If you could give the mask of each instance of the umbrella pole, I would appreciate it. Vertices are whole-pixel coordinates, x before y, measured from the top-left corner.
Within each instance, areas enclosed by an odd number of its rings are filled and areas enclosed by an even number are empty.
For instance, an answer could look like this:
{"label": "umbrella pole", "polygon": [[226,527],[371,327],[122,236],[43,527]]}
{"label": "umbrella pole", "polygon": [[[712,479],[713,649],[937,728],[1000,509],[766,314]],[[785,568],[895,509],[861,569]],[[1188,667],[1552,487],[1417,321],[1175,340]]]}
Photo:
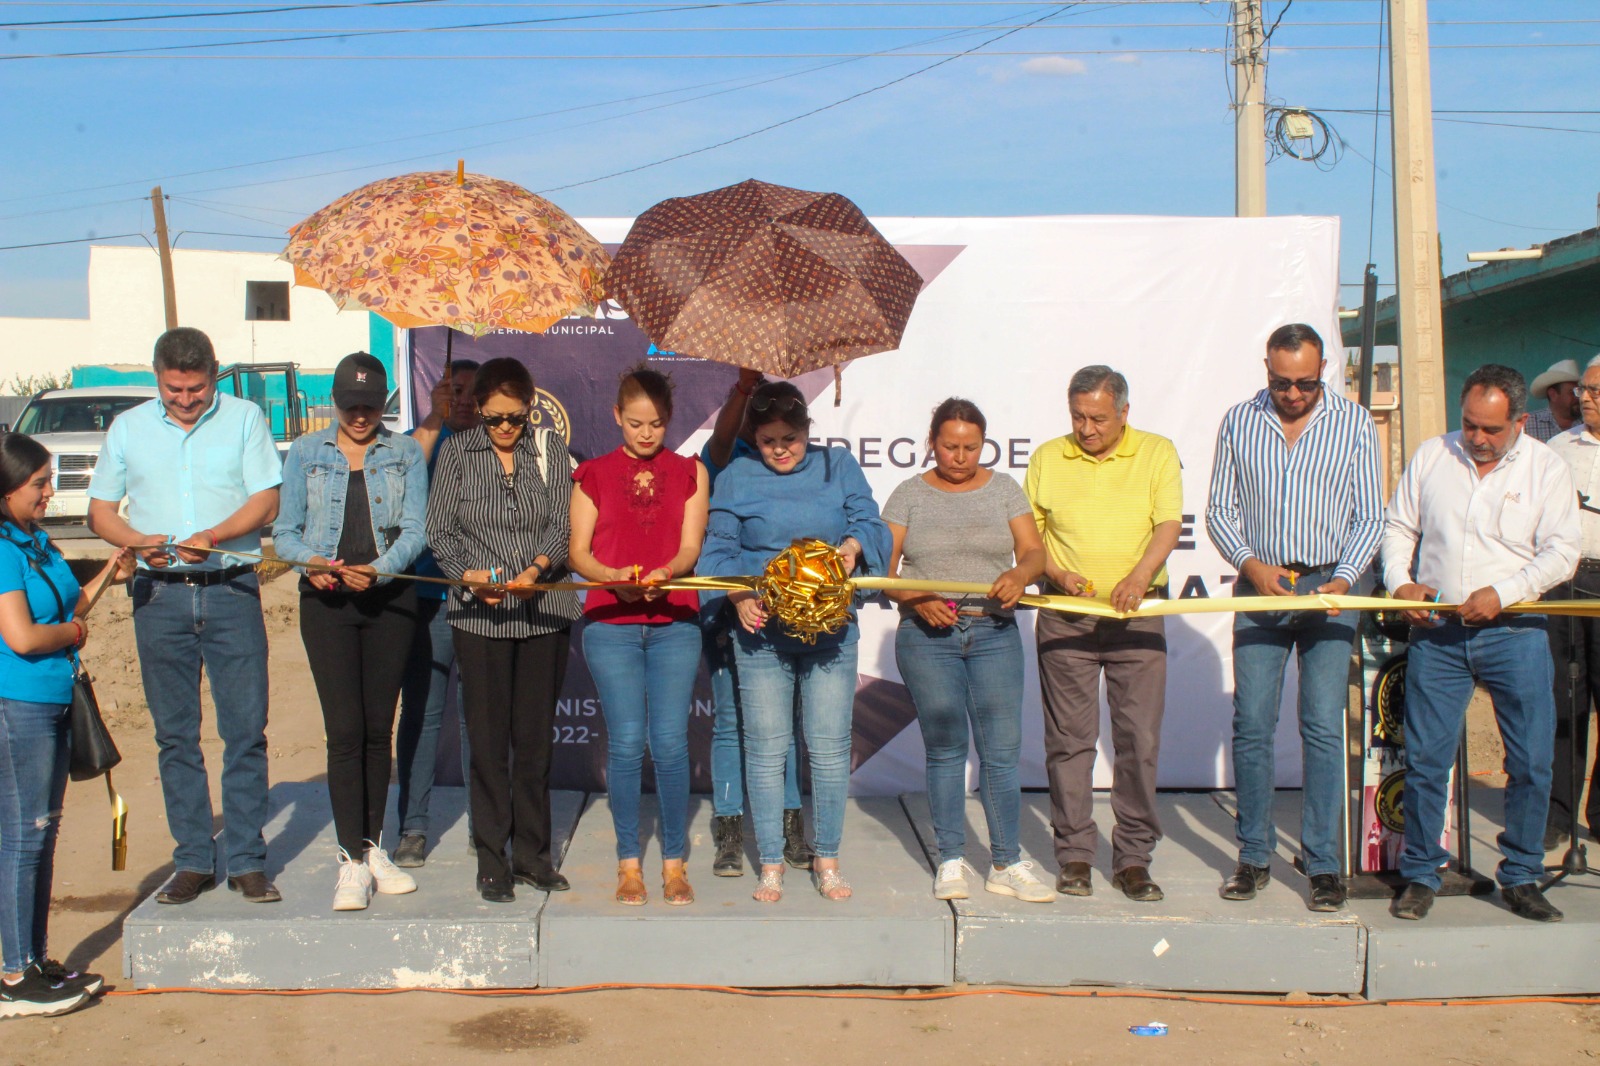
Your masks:
{"label": "umbrella pole", "polygon": [[[447,326],[447,334],[446,349],[442,379],[447,382],[452,381],[452,367],[453,329]],[[453,414],[453,396],[446,399],[445,419],[450,419]]]}

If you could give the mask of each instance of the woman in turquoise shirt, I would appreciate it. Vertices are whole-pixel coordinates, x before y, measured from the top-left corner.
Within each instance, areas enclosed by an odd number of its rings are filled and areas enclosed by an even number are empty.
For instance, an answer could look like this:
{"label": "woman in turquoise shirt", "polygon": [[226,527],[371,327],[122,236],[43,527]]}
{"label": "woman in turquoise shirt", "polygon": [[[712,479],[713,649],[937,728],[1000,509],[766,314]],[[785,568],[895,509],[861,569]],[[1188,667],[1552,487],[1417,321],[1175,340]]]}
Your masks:
{"label": "woman in turquoise shirt", "polygon": [[12,433],[0,436],[0,957],[0,1018],[59,1015],[82,1006],[102,985],[99,975],[72,973],[46,956],[46,939],[55,847],[68,774],[70,744],[69,717],[76,653],[88,634],[82,617],[92,596],[107,582],[125,582],[133,573],[134,559],[126,550],[118,552],[84,590],[39,525],[52,495],[50,452],[28,436]]}
{"label": "woman in turquoise shirt", "polygon": [[[797,695],[810,758],[815,834],[813,881],[824,898],[839,901],[852,894],[838,861],[850,767],[852,709],[857,680],[857,626],[853,616],[846,626],[809,644],[787,634],[778,620],[768,618],[755,592],[734,592],[727,597],[739,616],[734,646],[737,681],[744,714],[746,775],[761,864],[756,900],[773,903],[781,898],[784,863],[784,762],[792,740]],[[716,480],[700,573],[722,576],[757,574],[796,538],[814,538],[838,546],[847,571],[885,574],[892,541],[861,469],[846,448],[808,449],[809,415],[803,395],[791,383],[778,381],[759,387],[746,409],[757,454],[737,455]]]}

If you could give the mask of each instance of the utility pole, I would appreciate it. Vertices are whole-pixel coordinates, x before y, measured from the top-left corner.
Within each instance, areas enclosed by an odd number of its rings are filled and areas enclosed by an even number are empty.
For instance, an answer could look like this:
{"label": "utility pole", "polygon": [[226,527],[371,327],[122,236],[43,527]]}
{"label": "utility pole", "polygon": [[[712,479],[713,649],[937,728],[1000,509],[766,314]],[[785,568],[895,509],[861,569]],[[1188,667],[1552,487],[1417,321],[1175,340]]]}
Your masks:
{"label": "utility pole", "polygon": [[1231,61],[1234,67],[1235,124],[1236,144],[1236,217],[1261,217],[1266,215],[1265,132],[1265,58],[1261,0],[1233,0],[1234,53]]}
{"label": "utility pole", "polygon": [[1397,338],[1400,350],[1402,434],[1405,459],[1409,460],[1421,442],[1445,432],[1445,397],[1435,164],[1433,146],[1427,10],[1426,0],[1389,0],[1394,192],[1396,216]]}
{"label": "utility pole", "polygon": [[152,189],[151,198],[162,278],[166,329],[171,330],[178,326],[174,275],[170,243],[164,209],[164,199],[160,185]]}

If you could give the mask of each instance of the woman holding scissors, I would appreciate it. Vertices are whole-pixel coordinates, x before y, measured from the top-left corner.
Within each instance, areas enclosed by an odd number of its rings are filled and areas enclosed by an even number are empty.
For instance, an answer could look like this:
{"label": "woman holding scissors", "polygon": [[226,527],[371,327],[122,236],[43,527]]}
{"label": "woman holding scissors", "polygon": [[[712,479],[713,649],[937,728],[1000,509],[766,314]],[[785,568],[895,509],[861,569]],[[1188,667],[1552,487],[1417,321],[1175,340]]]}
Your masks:
{"label": "woman holding scissors", "polygon": [[452,435],[438,450],[427,512],[427,539],[442,573],[467,585],[453,589],[448,610],[462,682],[464,715],[470,743],[470,799],[480,895],[489,902],[512,902],[515,881],[549,892],[570,887],[552,863],[549,783],[554,712],[567,665],[570,627],[581,611],[572,590],[539,591],[530,586],[560,579],[568,556],[571,459],[561,434],[529,425],[535,390],[530,371],[511,357],[485,361],[474,378],[473,395],[481,425]]}
{"label": "woman holding scissors", "polygon": [[333,910],[365,910],[373,893],[398,894],[416,891],[415,879],[394,865],[381,843],[391,764],[391,744],[397,699],[418,618],[415,584],[379,575],[407,572],[425,546],[423,523],[427,499],[426,461],[417,442],[384,428],[381,417],[388,390],[383,364],[365,352],[346,356],[335,370],[333,397],[338,416],[335,425],[295,440],[286,458],[279,513],[272,531],[278,557],[308,567],[301,583],[300,628],[324,715],[328,756],[328,788],[338,842],[338,873]]}

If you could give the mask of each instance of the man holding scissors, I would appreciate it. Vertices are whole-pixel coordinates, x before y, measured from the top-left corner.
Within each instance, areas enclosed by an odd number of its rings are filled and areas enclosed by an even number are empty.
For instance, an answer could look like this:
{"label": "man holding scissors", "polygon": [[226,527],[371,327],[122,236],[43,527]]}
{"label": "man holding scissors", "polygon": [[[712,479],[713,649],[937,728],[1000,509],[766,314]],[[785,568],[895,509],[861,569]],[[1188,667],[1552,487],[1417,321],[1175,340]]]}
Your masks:
{"label": "man holding scissors", "polygon": [[[282,898],[265,874],[266,850],[262,830],[267,817],[267,642],[254,563],[212,549],[259,553],[261,529],[277,516],[282,465],[263,415],[254,403],[217,393],[217,361],[209,338],[198,329],[179,327],[161,335],[153,352],[159,397],[126,412],[111,424],[89,490],[89,528],[113,546],[134,548],[141,562],[131,587],[135,633],[146,697],[154,721],[168,825],[175,839],[175,874],[157,894],[158,903],[186,904],[216,885],[213,816],[207,771],[200,745],[200,675],[202,665],[210,678],[218,732],[225,744],[221,782],[228,886],[251,902],[274,902]],[[118,511],[126,496],[128,518]]]}
{"label": "man holding scissors", "polygon": [[1483,683],[1492,698],[1506,754],[1505,827],[1498,840],[1504,857],[1496,872],[1505,904],[1519,916],[1548,923],[1563,916],[1540,892],[1555,726],[1551,661],[1541,614],[1503,614],[1505,606],[1536,599],[1569,578],[1579,561],[1580,534],[1574,486],[1565,460],[1523,433],[1528,391],[1520,372],[1490,363],[1468,375],[1461,394],[1461,429],[1423,442],[1401,478],[1388,514],[1381,549],[1385,582],[1397,599],[1460,604],[1445,616],[1412,610],[1405,708],[1404,846],[1399,870],[1409,883],[1391,908],[1396,917],[1418,921],[1427,915],[1441,883],[1439,870],[1449,856],[1442,844],[1449,784],[1474,683]]}
{"label": "man holding scissors", "polygon": [[[1239,572],[1235,595],[1348,594],[1376,553],[1384,521],[1375,427],[1366,409],[1324,388],[1323,341],[1311,326],[1293,323],[1273,331],[1266,344],[1267,387],[1226,413],[1218,433],[1206,520],[1210,539]],[[1224,900],[1249,900],[1270,881],[1270,859],[1277,842],[1272,816],[1275,780],[1274,745],[1286,663],[1293,652],[1298,662],[1298,715],[1303,771],[1301,837],[1312,911],[1335,911],[1344,906],[1346,891],[1341,879],[1340,840],[1343,821],[1343,720],[1347,699],[1347,675],[1357,616],[1349,612],[1263,611],[1236,614],[1233,629],[1234,715],[1232,749],[1237,809],[1238,866],[1220,889]]]}

